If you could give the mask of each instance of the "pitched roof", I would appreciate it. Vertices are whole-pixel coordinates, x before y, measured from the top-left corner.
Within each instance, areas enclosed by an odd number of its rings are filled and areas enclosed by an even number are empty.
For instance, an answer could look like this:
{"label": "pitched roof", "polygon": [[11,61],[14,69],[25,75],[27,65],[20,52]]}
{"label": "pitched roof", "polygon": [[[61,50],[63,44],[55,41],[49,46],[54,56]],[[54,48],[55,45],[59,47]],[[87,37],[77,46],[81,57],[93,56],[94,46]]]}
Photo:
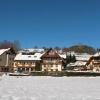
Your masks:
{"label": "pitched roof", "polygon": [[70,63],[66,66],[68,67],[73,66],[85,66],[86,64],[86,62],[82,61],[77,61],[74,63]]}
{"label": "pitched roof", "polygon": [[54,49],[51,48],[40,57],[42,58],[61,58],[59,55]]}
{"label": "pitched roof", "polygon": [[31,55],[29,54],[30,55],[26,54],[23,55],[22,53],[18,53],[20,54],[17,54],[14,60],[32,60],[36,61],[37,60],[41,60],[41,58],[39,58],[43,55],[40,53],[36,53]]}
{"label": "pitched roof", "polygon": [[59,54],[60,57],[66,59],[66,54]]}
{"label": "pitched roof", "polygon": [[90,63],[93,59],[96,60],[100,60],[100,56],[94,56],[90,57],[90,58],[86,64],[87,65],[91,64]]}
{"label": "pitched roof", "polygon": [[7,49],[0,49],[0,55],[1,55],[5,52],[11,49],[9,48]]}
{"label": "pitched roof", "polygon": [[76,61],[75,64],[77,66],[81,66],[86,65],[87,62],[80,61]]}
{"label": "pitched roof", "polygon": [[26,53],[31,52],[29,53],[33,52],[38,52],[36,53],[44,52],[44,49],[37,49],[31,48],[29,49],[23,49],[18,52],[22,52]]}
{"label": "pitched roof", "polygon": [[97,56],[100,56],[100,52],[96,52],[98,53],[94,54],[95,58]]}
{"label": "pitched roof", "polygon": [[92,55],[75,55],[76,59],[76,60],[81,61],[88,61]]}

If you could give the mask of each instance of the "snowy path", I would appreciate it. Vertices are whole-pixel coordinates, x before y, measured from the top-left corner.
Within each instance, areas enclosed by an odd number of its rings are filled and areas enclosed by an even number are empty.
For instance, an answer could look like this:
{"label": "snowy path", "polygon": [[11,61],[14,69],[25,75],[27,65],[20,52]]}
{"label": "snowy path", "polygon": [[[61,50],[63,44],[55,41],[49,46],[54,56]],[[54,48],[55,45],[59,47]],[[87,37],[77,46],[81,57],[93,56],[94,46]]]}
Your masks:
{"label": "snowy path", "polygon": [[0,78],[0,100],[100,100],[100,77],[67,77],[35,77],[37,76],[30,77],[32,76],[26,77],[26,76],[21,78],[20,76],[19,78],[7,76],[4,76]]}

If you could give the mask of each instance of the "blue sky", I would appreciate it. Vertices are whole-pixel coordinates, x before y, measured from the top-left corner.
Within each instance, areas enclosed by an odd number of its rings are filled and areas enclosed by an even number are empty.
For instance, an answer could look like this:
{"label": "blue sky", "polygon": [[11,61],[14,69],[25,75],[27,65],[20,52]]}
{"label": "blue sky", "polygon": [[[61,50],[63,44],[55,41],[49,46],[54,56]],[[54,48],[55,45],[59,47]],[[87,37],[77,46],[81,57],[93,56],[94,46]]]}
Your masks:
{"label": "blue sky", "polygon": [[19,40],[23,48],[31,48],[35,46],[42,47],[44,46],[49,47],[59,46],[60,47],[67,47],[72,46],[72,45],[81,43],[90,45],[96,48],[100,46],[100,0],[0,0],[0,41],[4,40],[8,40],[12,41],[15,40]]}

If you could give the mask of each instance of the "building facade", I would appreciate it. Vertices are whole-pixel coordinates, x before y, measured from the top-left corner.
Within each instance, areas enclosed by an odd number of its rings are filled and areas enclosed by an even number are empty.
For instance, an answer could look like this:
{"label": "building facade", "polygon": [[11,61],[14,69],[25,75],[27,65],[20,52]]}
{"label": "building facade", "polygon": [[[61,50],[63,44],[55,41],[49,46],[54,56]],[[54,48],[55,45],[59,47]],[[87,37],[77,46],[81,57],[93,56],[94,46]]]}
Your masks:
{"label": "building facade", "polygon": [[86,65],[87,69],[90,70],[94,71],[95,72],[100,72],[100,56],[94,56],[90,58]]}
{"label": "building facade", "polygon": [[0,71],[3,72],[11,72],[13,68],[14,57],[15,59],[16,54],[15,50],[12,48],[9,48],[5,49],[0,49]]}
{"label": "building facade", "polygon": [[63,60],[62,59],[55,50],[51,49],[48,50],[48,51],[43,54],[41,58],[42,62],[41,64],[42,68],[42,71],[48,71],[46,72],[55,71],[62,71],[63,69]]}
{"label": "building facade", "polygon": [[22,72],[27,73],[35,71],[41,71],[41,68],[40,63],[41,59],[40,58],[42,54],[40,53],[38,53],[26,52],[27,53],[23,52],[18,54],[17,55],[14,60],[14,64],[13,69],[14,72]]}

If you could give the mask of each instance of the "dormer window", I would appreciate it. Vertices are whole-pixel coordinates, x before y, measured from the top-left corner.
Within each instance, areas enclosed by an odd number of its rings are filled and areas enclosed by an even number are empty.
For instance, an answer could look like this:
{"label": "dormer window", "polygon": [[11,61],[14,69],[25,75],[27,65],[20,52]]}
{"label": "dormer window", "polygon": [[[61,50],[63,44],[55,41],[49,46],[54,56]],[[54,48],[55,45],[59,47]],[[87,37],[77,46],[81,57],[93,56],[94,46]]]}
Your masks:
{"label": "dormer window", "polygon": [[27,56],[30,58],[32,56]]}

